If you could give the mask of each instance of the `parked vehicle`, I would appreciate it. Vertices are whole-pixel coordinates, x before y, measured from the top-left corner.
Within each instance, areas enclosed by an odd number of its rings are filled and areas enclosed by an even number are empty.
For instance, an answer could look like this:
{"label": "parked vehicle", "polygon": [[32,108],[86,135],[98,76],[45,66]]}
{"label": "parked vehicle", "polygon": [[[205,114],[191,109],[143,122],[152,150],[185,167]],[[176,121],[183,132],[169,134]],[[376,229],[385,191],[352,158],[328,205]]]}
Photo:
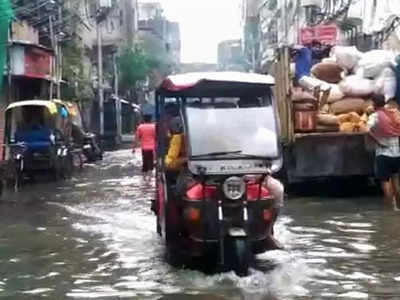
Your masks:
{"label": "parked vehicle", "polygon": [[85,133],[83,139],[83,143],[82,150],[83,148],[83,153],[87,159],[88,162],[92,162],[103,159],[103,152],[97,142],[97,139],[95,134],[91,133]]}
{"label": "parked vehicle", "polygon": [[72,139],[75,149],[79,149],[82,154],[86,157],[86,161],[90,162],[94,162],[98,160],[102,160],[103,156],[103,152],[98,142],[97,137],[94,133],[84,131],[84,128],[80,111],[78,106],[76,103],[68,102],[63,102],[66,106],[69,113],[69,117],[71,121],[72,129]]}
{"label": "parked vehicle", "polygon": [[16,191],[22,184],[25,177],[34,178],[39,174],[45,171],[49,173],[53,179],[63,178],[71,176],[73,165],[73,160],[70,143],[71,129],[66,108],[62,103],[57,103],[53,101],[32,100],[12,103],[6,108],[5,145],[6,149],[5,158],[8,163],[9,176],[14,185]]}
{"label": "parked vehicle", "polygon": [[[168,253],[188,260],[188,264],[205,259],[208,264],[222,270],[234,270],[240,275],[246,275],[254,254],[271,250],[268,233],[273,225],[273,197],[262,184],[267,175],[279,170],[281,163],[281,155],[278,139],[277,115],[275,111],[275,102],[272,92],[274,80],[271,76],[241,73],[222,72],[175,75],[165,79],[157,92],[156,110],[157,126],[157,156],[156,175],[157,195],[154,209],[157,216],[157,231],[165,238]],[[168,153],[169,135],[168,125],[170,117],[171,105],[179,108],[179,113],[184,130],[184,136],[187,164],[177,176],[167,168],[165,158]],[[182,185],[182,175],[191,178]]]}

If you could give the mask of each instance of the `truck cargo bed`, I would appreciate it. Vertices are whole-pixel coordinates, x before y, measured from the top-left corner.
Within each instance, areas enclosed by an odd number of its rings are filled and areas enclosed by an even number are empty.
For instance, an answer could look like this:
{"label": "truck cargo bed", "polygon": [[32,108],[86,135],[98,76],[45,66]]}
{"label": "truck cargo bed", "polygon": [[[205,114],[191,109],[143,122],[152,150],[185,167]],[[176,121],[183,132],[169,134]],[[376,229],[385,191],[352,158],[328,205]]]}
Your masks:
{"label": "truck cargo bed", "polygon": [[372,176],[374,168],[374,153],[367,150],[365,142],[365,133],[342,133],[334,132],[332,133],[304,133],[295,135],[295,142],[285,148],[285,166],[289,182],[299,182],[313,178],[330,177]]}

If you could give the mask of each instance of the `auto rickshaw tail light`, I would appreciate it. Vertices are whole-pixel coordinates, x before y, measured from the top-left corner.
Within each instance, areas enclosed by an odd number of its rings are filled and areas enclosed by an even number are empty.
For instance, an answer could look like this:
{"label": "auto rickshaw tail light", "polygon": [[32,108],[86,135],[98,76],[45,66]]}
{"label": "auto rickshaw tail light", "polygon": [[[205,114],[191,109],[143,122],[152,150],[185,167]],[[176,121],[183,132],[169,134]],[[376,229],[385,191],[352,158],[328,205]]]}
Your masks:
{"label": "auto rickshaw tail light", "polygon": [[199,221],[200,219],[200,210],[196,208],[191,207],[184,209],[184,215],[185,219],[193,223],[195,223]]}
{"label": "auto rickshaw tail light", "polygon": [[197,183],[188,189],[186,193],[186,196],[188,200],[197,200],[201,201],[204,197],[206,199],[215,198],[216,193],[217,191],[217,187],[215,186],[207,185],[203,186],[201,183]]}
{"label": "auto rickshaw tail light", "polygon": [[272,220],[273,214],[272,210],[270,209],[265,209],[263,212],[263,216],[265,221],[270,222]]}
{"label": "auto rickshaw tail light", "polygon": [[[271,196],[270,192],[269,191],[266,187],[262,186],[260,191],[260,185],[258,184],[248,184],[247,187],[247,200],[250,201],[257,201],[258,199],[265,200],[270,198]],[[261,193],[261,198],[260,196]]]}

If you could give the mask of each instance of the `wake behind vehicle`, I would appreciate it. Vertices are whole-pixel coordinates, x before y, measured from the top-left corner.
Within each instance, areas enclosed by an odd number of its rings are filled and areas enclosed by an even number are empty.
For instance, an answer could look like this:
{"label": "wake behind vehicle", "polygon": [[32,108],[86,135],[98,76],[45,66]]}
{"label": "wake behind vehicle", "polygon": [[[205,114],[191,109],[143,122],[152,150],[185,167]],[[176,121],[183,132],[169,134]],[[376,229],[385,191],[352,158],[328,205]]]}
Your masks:
{"label": "wake behind vehicle", "polygon": [[5,159],[7,163],[9,181],[13,181],[14,189],[17,191],[26,176],[33,179],[37,176],[47,172],[52,178],[57,179],[63,177],[65,178],[71,176],[73,165],[73,160],[71,152],[71,127],[69,122],[67,109],[64,104],[60,102],[42,100],[19,101],[11,104],[6,108],[5,145]]}
{"label": "wake behind vehicle", "polygon": [[[281,154],[278,141],[278,129],[272,87],[275,80],[270,76],[242,73],[220,72],[222,73],[196,73],[171,76],[164,80],[157,92],[156,110],[157,126],[157,154],[156,177],[157,195],[154,209],[157,216],[157,229],[159,234],[165,237],[168,252],[191,262],[205,260],[210,265],[215,265],[217,270],[233,270],[240,275],[246,275],[254,254],[260,253],[273,249],[270,233],[274,224],[273,196],[262,183],[273,171],[278,171],[281,165]],[[178,173],[169,171],[166,164],[166,156],[170,154],[169,145],[171,132],[168,126],[179,118],[183,128],[185,158],[187,162]],[[171,114],[171,107],[175,107],[175,114]]]}

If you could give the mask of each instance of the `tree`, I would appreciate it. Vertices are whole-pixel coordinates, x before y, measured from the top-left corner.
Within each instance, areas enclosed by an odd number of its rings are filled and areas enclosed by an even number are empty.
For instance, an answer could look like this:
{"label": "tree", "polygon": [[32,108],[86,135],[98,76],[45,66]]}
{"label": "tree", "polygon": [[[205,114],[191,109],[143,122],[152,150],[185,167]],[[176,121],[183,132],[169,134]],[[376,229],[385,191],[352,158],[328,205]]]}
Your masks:
{"label": "tree", "polygon": [[70,0],[67,8],[65,5],[63,13],[66,18],[71,18],[72,22],[65,23],[62,29],[65,35],[65,39],[62,44],[62,74],[63,79],[67,81],[67,85],[63,87],[62,94],[62,98],[66,100],[71,100],[81,102],[88,102],[94,99],[94,94],[90,71],[90,61],[85,60],[85,47],[80,37],[84,29],[79,17],[75,12],[80,11],[82,5],[85,5],[79,0]]}
{"label": "tree", "polygon": [[119,65],[120,77],[120,82],[119,82],[121,91],[127,94],[132,96],[133,93],[139,82],[147,80],[153,71],[161,65],[160,61],[156,58],[150,55],[140,45],[136,45],[132,48],[130,47],[126,47],[123,49],[118,61]]}

